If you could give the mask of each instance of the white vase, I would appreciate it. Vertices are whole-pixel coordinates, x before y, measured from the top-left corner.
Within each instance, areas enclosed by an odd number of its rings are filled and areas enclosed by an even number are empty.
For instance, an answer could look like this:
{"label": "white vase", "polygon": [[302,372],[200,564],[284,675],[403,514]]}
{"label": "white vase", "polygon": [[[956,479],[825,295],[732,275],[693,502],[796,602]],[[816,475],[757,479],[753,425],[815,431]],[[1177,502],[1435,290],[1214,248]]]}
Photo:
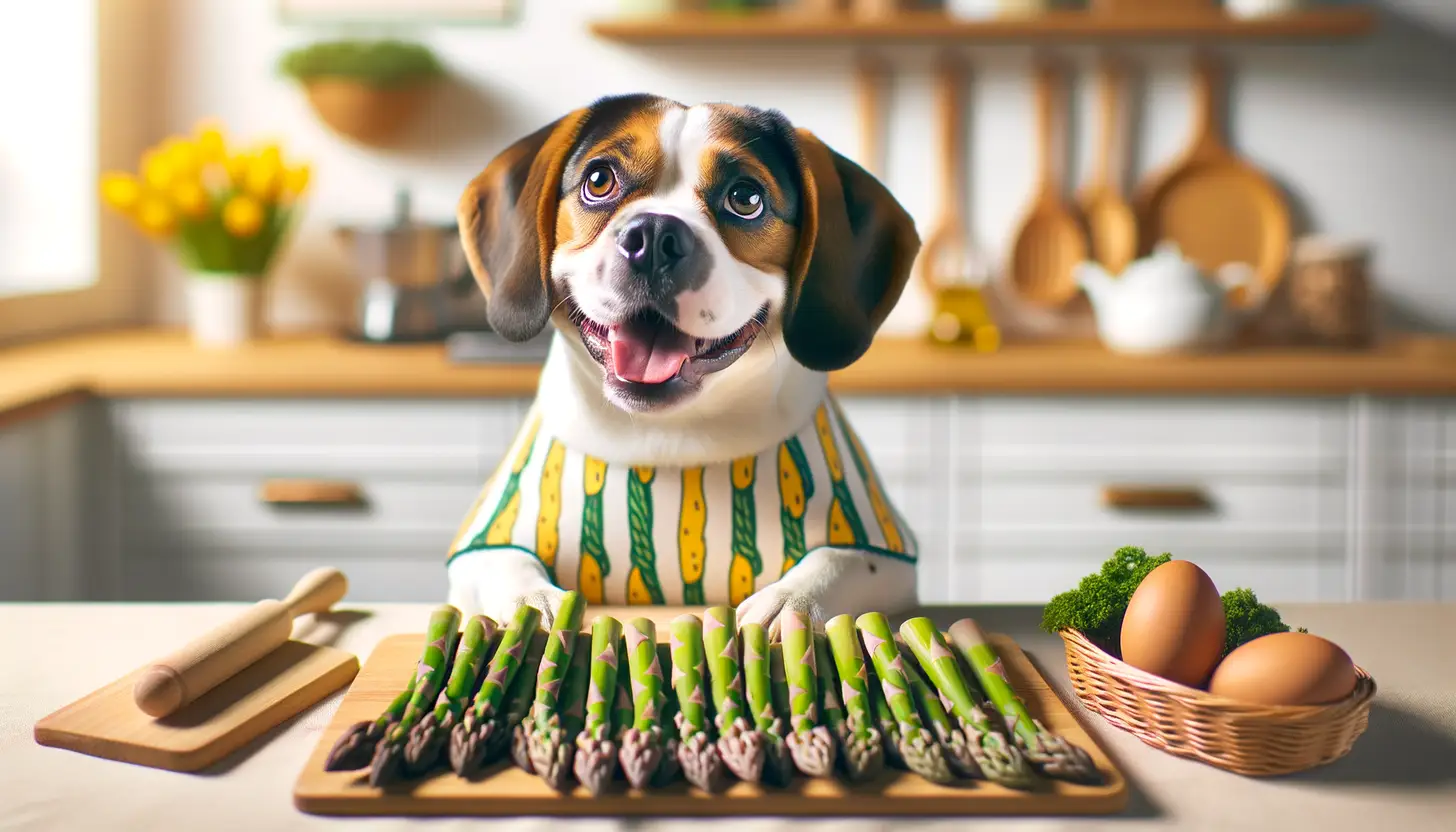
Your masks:
{"label": "white vase", "polygon": [[254,275],[227,273],[198,272],[190,275],[187,281],[187,295],[189,324],[193,342],[200,347],[213,348],[234,347],[255,339],[261,331],[262,305],[262,279]]}
{"label": "white vase", "polygon": [[1298,11],[1303,4],[1303,0],[1225,0],[1225,7],[1228,14],[1240,18],[1251,18],[1274,15],[1285,14]]}

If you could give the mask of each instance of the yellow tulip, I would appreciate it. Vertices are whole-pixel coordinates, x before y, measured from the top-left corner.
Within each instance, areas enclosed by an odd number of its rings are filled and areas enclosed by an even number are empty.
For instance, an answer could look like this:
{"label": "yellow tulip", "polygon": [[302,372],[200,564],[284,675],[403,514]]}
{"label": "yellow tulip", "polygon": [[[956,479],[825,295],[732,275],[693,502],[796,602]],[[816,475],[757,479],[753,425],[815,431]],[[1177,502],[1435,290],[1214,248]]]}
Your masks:
{"label": "yellow tulip", "polygon": [[171,235],[176,225],[176,217],[171,207],[164,201],[154,196],[149,195],[142,200],[137,207],[136,216],[137,225],[147,234],[156,238],[163,238]]}
{"label": "yellow tulip", "polygon": [[280,146],[275,142],[269,142],[262,145],[257,154],[257,158],[262,161],[271,165],[282,166],[282,155]]}
{"label": "yellow tulip", "polygon": [[200,182],[194,179],[186,179],[175,182],[170,191],[171,202],[188,218],[199,218],[207,215],[211,206],[209,196]]}
{"label": "yellow tulip", "polygon": [[278,161],[267,156],[259,156],[249,167],[243,179],[242,188],[246,193],[263,202],[270,202],[276,199],[283,180],[284,170]]}
{"label": "yellow tulip", "polygon": [[228,232],[236,237],[247,238],[257,234],[263,223],[263,206],[255,199],[246,195],[238,195],[228,201],[223,210],[223,223]]}
{"label": "yellow tulip", "polygon": [[156,190],[165,191],[177,175],[170,157],[159,148],[146,151],[142,160],[142,176],[147,185]]}
{"label": "yellow tulip", "polygon": [[135,208],[142,195],[142,186],[139,180],[131,174],[122,172],[107,172],[101,176],[100,191],[104,202],[117,211],[127,213]]}
{"label": "yellow tulip", "polygon": [[184,139],[173,137],[162,144],[162,152],[170,163],[175,176],[189,176],[195,174],[201,166],[201,153],[199,148],[191,142]]}
{"label": "yellow tulip", "polygon": [[241,187],[246,178],[253,161],[249,153],[240,153],[229,157],[226,161],[225,166],[230,183],[235,187]]}
{"label": "yellow tulip", "polygon": [[302,164],[295,167],[287,169],[284,174],[283,186],[285,193],[292,197],[298,197],[307,191],[311,177],[310,165]]}
{"label": "yellow tulip", "polygon": [[196,130],[197,139],[196,143],[202,160],[207,163],[220,163],[225,162],[227,155],[225,139],[220,125],[210,120],[199,124]]}

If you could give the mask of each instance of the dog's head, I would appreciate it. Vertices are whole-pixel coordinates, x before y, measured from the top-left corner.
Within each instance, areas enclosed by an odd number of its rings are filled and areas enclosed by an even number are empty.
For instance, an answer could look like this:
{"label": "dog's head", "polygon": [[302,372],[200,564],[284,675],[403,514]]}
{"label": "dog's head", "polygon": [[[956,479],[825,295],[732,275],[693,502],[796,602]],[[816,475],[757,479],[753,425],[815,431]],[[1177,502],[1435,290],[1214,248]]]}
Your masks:
{"label": "dog's head", "polygon": [[717,104],[688,107],[653,95],[607,97],[549,124],[503,151],[468,185],[459,205],[460,232],[471,268],[487,299],[490,325],[511,341],[535,337],[551,320],[602,369],[604,393],[617,407],[636,412],[670,409],[691,399],[752,349],[772,351],[780,338],[792,360],[814,371],[842,369],[863,355],[904,287],[920,243],[909,215],[874,177],[774,111]]}

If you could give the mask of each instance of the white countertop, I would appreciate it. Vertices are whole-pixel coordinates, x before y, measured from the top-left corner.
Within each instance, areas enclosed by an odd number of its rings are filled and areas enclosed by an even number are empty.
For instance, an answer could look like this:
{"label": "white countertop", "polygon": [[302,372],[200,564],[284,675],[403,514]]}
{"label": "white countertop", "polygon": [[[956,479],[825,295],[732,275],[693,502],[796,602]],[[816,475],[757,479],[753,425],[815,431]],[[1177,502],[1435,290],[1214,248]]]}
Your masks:
{"label": "white countertop", "polygon": [[[292,806],[293,784],[336,707],[342,692],[202,774],[177,774],[113,762],[35,745],[31,732],[37,719],[136,668],[239,611],[244,605],[0,604],[0,830],[157,830],[427,829],[583,830],[684,828],[690,821],[621,822],[612,820],[341,819],[306,816]],[[1129,775],[1133,793],[1126,813],[1108,818],[985,819],[984,825],[1018,829],[1359,830],[1363,832],[1456,829],[1456,605],[1290,605],[1280,606],[1286,620],[1341,643],[1380,685],[1369,728],[1348,757],[1320,770],[1280,780],[1251,780],[1158,752],[1081,711],[1068,691],[1060,641],[1036,631],[1038,611],[1027,608],[984,608],[925,611],[939,619],[974,615],[986,628],[1013,635]],[[422,631],[430,605],[344,606],[345,611],[322,621],[300,620],[296,637],[334,645],[366,657],[385,635]],[[690,822],[742,832],[782,828],[835,830],[961,829],[978,821],[963,819],[921,822],[828,820],[737,819]]]}

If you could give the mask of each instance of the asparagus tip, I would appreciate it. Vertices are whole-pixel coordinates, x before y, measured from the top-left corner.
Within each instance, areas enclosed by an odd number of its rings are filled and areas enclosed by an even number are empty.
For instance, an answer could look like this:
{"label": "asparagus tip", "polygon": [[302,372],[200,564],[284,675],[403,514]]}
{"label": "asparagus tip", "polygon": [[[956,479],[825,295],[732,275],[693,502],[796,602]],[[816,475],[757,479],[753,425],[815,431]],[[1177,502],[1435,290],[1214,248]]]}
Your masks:
{"label": "asparagus tip", "polygon": [[928,733],[922,730],[919,736],[902,736],[900,743],[900,753],[905,763],[910,770],[931,782],[945,784],[953,782],[954,778],[941,750]]}
{"label": "asparagus tip", "polygon": [[1085,750],[1068,742],[1061,737],[1049,736],[1044,733],[1038,735],[1037,741],[1026,750],[1026,756],[1032,764],[1049,777],[1076,783],[1095,785],[1102,782],[1103,776]]}
{"label": "asparagus tip", "polygon": [[761,776],[761,782],[780,787],[787,786],[792,780],[794,772],[794,765],[786,745],[782,739],[772,733],[764,735],[766,740],[764,747],[764,765]]}
{"label": "asparagus tip", "polygon": [[665,738],[661,760],[658,767],[651,780],[651,785],[661,787],[671,784],[680,771],[679,750],[679,741],[674,736]]}
{"label": "asparagus tip", "polygon": [[471,718],[467,716],[466,720],[454,726],[450,734],[448,757],[451,769],[460,777],[469,777],[479,771],[487,759],[487,750],[493,735],[494,723],[487,721],[473,726]]}
{"label": "asparagus tip", "polygon": [[657,730],[643,731],[633,728],[623,734],[619,758],[622,769],[632,787],[636,789],[646,788],[659,768],[663,758],[663,751],[660,734]]}
{"label": "asparagus tip", "polygon": [[574,745],[562,741],[561,731],[557,729],[539,733],[530,733],[527,740],[529,756],[535,773],[554,790],[565,793],[570,787]]}
{"label": "asparagus tip", "polygon": [[618,749],[611,740],[599,740],[582,734],[577,737],[573,767],[576,778],[595,796],[602,794],[614,778],[617,767]]}
{"label": "asparagus tip", "polygon": [[724,763],[735,776],[747,782],[760,782],[765,762],[765,739],[760,732],[748,728],[744,720],[738,719],[725,728],[720,727],[720,736],[718,742],[718,752]]}
{"label": "asparagus tip", "polygon": [[808,777],[826,777],[832,775],[836,754],[836,749],[833,736],[825,726],[819,725],[806,732],[796,732],[789,734],[786,741],[790,754],[797,769]]}
{"label": "asparagus tip", "polygon": [[884,762],[882,740],[877,730],[871,728],[869,737],[849,735],[842,746],[846,772],[850,780],[859,781],[871,779],[883,770]]}
{"label": "asparagus tip", "polygon": [[718,752],[716,744],[710,740],[705,732],[699,732],[679,745],[676,755],[686,778],[693,785],[708,793],[716,793],[725,789],[727,782],[723,761]]}
{"label": "asparagus tip", "polygon": [[358,722],[351,726],[341,735],[332,748],[325,762],[325,771],[354,771],[368,766],[375,752],[375,746],[385,731],[376,722]]}
{"label": "asparagus tip", "polygon": [[530,745],[530,735],[523,724],[517,724],[511,733],[511,757],[518,767],[529,773],[536,773],[532,759]]}
{"label": "asparagus tip", "polygon": [[380,743],[371,763],[368,781],[370,786],[377,788],[387,785],[399,779],[402,773],[404,749],[402,743],[385,741]]}

